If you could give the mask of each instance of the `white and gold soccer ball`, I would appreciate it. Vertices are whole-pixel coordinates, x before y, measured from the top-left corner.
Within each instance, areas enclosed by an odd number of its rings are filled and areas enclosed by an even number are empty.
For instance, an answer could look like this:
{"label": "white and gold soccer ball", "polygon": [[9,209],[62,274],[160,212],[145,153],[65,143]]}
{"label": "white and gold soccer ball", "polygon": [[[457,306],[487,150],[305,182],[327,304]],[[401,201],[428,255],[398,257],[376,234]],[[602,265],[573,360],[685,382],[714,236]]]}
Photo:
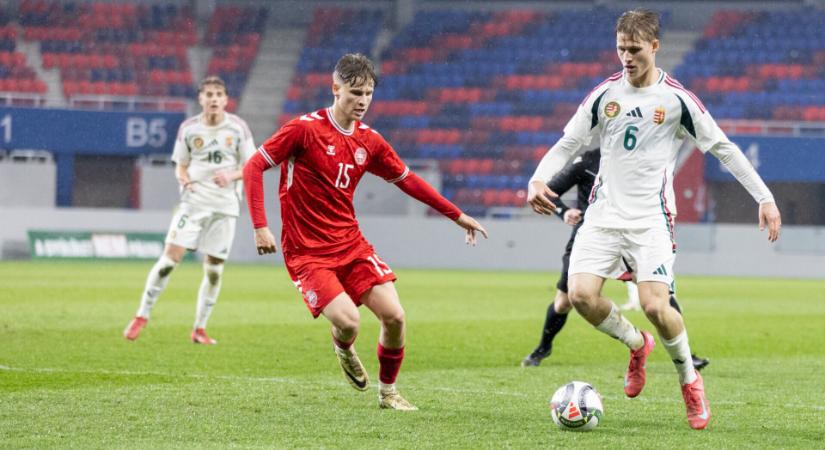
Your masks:
{"label": "white and gold soccer ball", "polygon": [[560,387],[553,395],[550,400],[551,417],[556,425],[563,430],[578,431],[588,431],[593,429],[603,420],[604,410],[601,397],[591,384],[580,381],[572,381]]}

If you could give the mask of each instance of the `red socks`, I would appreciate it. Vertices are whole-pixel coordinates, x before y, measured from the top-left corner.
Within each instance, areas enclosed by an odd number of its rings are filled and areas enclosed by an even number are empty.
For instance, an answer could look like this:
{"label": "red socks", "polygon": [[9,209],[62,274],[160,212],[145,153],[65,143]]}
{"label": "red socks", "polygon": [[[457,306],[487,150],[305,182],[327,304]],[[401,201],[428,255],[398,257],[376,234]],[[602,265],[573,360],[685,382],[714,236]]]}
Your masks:
{"label": "red socks", "polygon": [[383,347],[379,342],[377,349],[377,354],[379,362],[379,379],[381,383],[387,384],[391,384],[395,383],[399,371],[404,357],[404,347],[397,349],[391,349]]}
{"label": "red socks", "polygon": [[337,339],[333,333],[332,337],[334,344],[339,348],[343,350],[347,350],[350,349],[353,344],[355,339],[353,337],[352,341],[348,342],[344,342]]}

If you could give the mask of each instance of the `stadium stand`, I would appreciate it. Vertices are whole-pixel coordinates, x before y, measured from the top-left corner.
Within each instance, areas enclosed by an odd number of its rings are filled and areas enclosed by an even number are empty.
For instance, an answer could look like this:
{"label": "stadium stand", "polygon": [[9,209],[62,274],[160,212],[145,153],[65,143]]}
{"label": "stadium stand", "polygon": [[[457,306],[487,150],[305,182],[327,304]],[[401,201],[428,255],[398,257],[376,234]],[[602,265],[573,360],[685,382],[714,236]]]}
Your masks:
{"label": "stadium stand", "polygon": [[[196,95],[196,86],[187,53],[195,45],[204,45],[213,49],[208,71],[225,77],[230,95],[239,97],[258,50],[267,15],[266,7],[217,6],[209,20],[203,39],[199,39],[193,9],[187,4],[152,4],[24,0],[18,6],[19,22],[26,40],[39,42],[44,69],[60,69],[63,95],[70,100],[73,96],[150,97],[171,97],[189,100]],[[166,109],[186,109],[186,101],[158,103]],[[0,48],[7,48],[6,33],[14,33],[14,27],[0,30]],[[135,103],[126,101],[111,101],[105,106],[112,108]],[[45,92],[45,86],[41,83],[29,88]],[[228,109],[234,111],[236,106],[234,100]],[[9,39],[13,50],[14,36]],[[0,65],[7,60],[0,56]],[[76,106],[84,106],[76,102],[71,102]],[[93,99],[89,103],[99,103]]]}
{"label": "stadium stand", "polygon": [[674,74],[702,98],[716,118],[739,119],[825,121],[825,30],[821,25],[825,19],[824,11],[811,9],[781,12],[758,12],[727,10],[716,11],[704,30],[703,37]]}
{"label": "stadium stand", "polygon": [[210,46],[213,50],[207,72],[221,76],[227,84],[227,88],[230,99],[228,110],[235,111],[237,99],[241,96],[251,68],[259,49],[262,35],[265,29],[268,15],[268,9],[264,7],[257,8],[219,5],[215,10],[208,24],[204,44]]}
{"label": "stadium stand", "polygon": [[[44,94],[47,89],[46,84],[38,78],[36,73],[29,65],[24,54],[16,51],[17,30],[11,22],[11,13],[5,8],[0,8],[0,92],[36,94]],[[0,96],[0,104],[20,106],[38,106],[42,104],[36,97],[28,97]]]}
{"label": "stadium stand", "polygon": [[[524,189],[537,160],[559,136],[559,132],[588,91],[610,74],[615,66],[613,24],[616,15],[611,11],[561,11],[553,14],[531,10],[511,10],[504,12],[477,12],[457,10],[418,11],[411,23],[399,31],[381,57],[381,80],[371,112],[371,125],[385,135],[403,157],[438,159],[443,176],[443,193],[470,214],[483,215],[488,208],[503,206],[523,206],[526,194]],[[309,35],[314,40],[307,43],[288,97],[281,123],[298,113],[314,109],[328,102],[329,76],[334,62],[345,51],[369,52],[369,41],[347,42],[348,30],[326,26],[345,13],[375,19],[369,23],[367,37],[380,25],[380,17],[370,16],[370,11],[321,9],[316,11]],[[595,31],[583,37],[579,31],[585,17]],[[341,44],[336,48],[327,44],[333,42]]]}

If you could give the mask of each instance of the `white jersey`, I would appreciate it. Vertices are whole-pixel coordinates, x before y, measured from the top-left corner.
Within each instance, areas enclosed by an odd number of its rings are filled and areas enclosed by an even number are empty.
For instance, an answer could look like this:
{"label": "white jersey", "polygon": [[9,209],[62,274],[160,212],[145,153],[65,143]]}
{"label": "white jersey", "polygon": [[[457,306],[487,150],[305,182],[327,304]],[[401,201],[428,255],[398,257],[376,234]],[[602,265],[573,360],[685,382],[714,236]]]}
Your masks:
{"label": "white jersey", "polygon": [[243,165],[256,150],[251,133],[246,123],[235,114],[225,113],[224,121],[215,126],[209,126],[204,123],[202,114],[189,118],[180,125],[171,160],[179,164],[188,164],[188,173],[193,185],[193,192],[184,190],[181,198],[182,202],[223,214],[237,217],[239,213],[239,203],[242,197],[242,184],[240,180],[221,188],[213,180],[214,173],[219,170],[233,171],[242,169]]}
{"label": "white jersey", "polygon": [[[666,226],[671,232],[676,213],[673,177],[678,152],[685,137],[691,138],[702,153],[710,151],[722,159],[732,152],[742,154],[729,140],[699,100],[679,83],[660,70],[658,80],[650,86],[639,88],[632,86],[621,72],[615,74],[596,87],[585,99],[565,128],[563,140],[578,147],[589,144],[594,136],[600,139],[601,152],[600,169],[589,198],[590,204],[586,213],[586,224],[606,228],[636,229]],[[748,163],[749,175],[759,181],[744,185],[759,202],[772,196]]]}

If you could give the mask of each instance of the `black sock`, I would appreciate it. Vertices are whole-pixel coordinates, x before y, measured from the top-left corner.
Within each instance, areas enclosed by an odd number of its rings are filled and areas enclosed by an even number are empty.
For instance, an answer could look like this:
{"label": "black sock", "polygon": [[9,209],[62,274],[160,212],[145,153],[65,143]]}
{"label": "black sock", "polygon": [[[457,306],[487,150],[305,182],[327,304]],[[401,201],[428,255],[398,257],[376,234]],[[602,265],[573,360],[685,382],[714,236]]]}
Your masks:
{"label": "black sock", "polygon": [[552,342],[555,337],[563,327],[566,321],[568,314],[557,313],[554,308],[554,303],[551,303],[548,308],[541,341],[538,347],[534,350],[533,354],[540,354],[543,356],[547,356],[552,348]]}
{"label": "black sock", "polygon": [[669,301],[671,306],[678,311],[681,316],[682,312],[682,311],[676,299],[675,295],[671,295]]}

